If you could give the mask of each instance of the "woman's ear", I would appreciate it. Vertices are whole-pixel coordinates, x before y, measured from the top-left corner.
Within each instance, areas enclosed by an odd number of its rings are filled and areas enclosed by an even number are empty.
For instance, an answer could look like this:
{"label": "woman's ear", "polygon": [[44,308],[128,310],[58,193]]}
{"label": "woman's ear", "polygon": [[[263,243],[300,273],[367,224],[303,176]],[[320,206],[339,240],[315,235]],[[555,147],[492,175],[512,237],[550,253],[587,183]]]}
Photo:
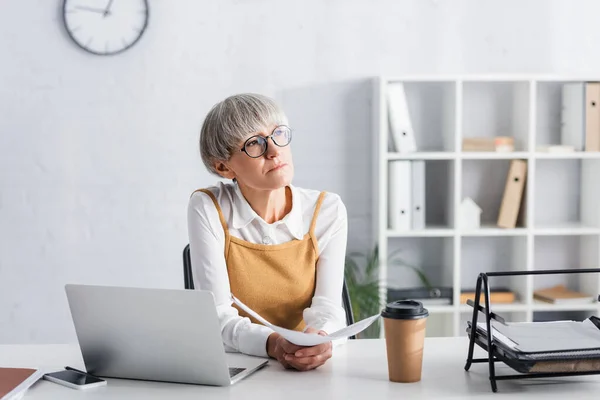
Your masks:
{"label": "woman's ear", "polygon": [[235,177],[235,173],[223,162],[216,162],[215,164],[215,168],[219,175],[227,179],[234,179]]}

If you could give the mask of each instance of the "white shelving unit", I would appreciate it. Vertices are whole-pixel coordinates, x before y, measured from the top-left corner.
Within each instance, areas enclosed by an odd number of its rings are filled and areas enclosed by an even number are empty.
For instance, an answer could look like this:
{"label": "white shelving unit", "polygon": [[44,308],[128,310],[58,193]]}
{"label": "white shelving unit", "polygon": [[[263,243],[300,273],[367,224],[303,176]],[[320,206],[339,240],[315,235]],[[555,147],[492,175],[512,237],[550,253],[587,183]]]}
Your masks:
{"label": "white shelving unit", "polygon": [[[465,336],[466,322],[471,316],[472,308],[459,302],[461,289],[474,290],[478,272],[600,267],[600,153],[582,152],[558,154],[536,152],[538,145],[560,144],[561,102],[562,83],[594,81],[599,77],[516,76],[449,76],[445,77],[403,76],[375,78],[373,100],[373,130],[378,140],[374,150],[374,234],[380,253],[380,292],[383,305],[387,300],[387,287],[420,287],[416,274],[408,268],[387,265],[389,253],[399,250],[406,261],[423,269],[434,285],[453,288],[452,305],[429,306],[428,336]],[[600,293],[600,274],[574,275],[530,276],[491,278],[492,287],[508,287],[517,293],[517,303],[492,305],[494,309],[510,321],[532,321],[562,318],[582,319],[599,311],[598,303],[565,306],[543,303],[533,299],[533,290],[561,282],[595,296]],[[388,228],[388,163],[397,160],[426,160],[426,228],[421,230],[397,231]],[[403,82],[418,150],[407,154],[390,152],[387,98],[387,86]],[[525,159],[528,165],[522,217],[514,230],[495,226],[511,159]],[[462,152],[462,138],[474,137],[513,136],[516,150],[512,153]],[[461,201],[466,196],[473,198],[482,208],[482,229],[463,231],[456,223]]]}

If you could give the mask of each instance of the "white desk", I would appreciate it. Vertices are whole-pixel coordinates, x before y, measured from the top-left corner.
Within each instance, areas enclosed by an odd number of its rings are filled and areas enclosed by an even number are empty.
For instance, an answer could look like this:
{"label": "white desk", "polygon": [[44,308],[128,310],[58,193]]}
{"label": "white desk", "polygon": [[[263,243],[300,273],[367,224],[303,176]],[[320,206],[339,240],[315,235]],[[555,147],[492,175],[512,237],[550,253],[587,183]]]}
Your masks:
{"label": "white desk", "polygon": [[[600,388],[600,375],[544,379],[534,379],[499,381],[497,394],[492,392],[489,384],[487,364],[474,364],[469,372],[463,371],[469,342],[466,337],[452,338],[426,338],[423,376],[421,382],[410,384],[392,383],[388,381],[384,340],[351,340],[344,346],[337,349],[333,358],[324,366],[314,371],[304,372],[285,370],[272,360],[268,366],[231,387],[214,387],[114,379],[109,379],[106,387],[81,391],[71,389],[41,380],[29,389],[24,399],[86,399],[276,399],[295,400],[365,399],[369,400],[388,399],[446,399],[483,398],[496,399],[508,396],[514,399],[578,399],[596,398]],[[77,345],[0,345],[0,366],[19,366],[24,367],[36,365],[49,370],[60,370],[66,365],[83,369],[83,363]],[[497,364],[498,374],[514,372],[501,364]],[[484,352],[477,348],[476,357],[486,356]]]}

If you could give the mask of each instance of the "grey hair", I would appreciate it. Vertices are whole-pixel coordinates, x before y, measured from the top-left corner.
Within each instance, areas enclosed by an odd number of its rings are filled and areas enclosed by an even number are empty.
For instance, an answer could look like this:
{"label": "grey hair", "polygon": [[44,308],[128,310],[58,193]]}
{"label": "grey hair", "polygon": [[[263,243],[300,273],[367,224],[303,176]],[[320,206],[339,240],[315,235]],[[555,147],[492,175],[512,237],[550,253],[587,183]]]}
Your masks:
{"label": "grey hair", "polygon": [[222,160],[228,160],[240,144],[249,134],[260,131],[274,125],[287,125],[288,121],[286,115],[274,100],[266,96],[252,93],[243,93],[230,96],[213,106],[207,115],[202,125],[199,144],[202,160],[208,170],[213,173],[219,175],[215,167],[215,162]]}

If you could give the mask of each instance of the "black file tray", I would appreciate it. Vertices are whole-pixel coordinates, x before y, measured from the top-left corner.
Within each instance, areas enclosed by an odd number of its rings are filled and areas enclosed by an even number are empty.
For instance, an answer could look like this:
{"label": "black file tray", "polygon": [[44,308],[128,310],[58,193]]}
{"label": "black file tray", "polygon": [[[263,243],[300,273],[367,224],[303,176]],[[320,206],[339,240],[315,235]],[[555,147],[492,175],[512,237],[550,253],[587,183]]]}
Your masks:
{"label": "black file tray", "polygon": [[[600,374],[600,349],[587,349],[583,352],[575,350],[554,351],[550,353],[538,353],[534,355],[517,351],[506,346],[501,342],[495,340],[477,327],[478,312],[484,313],[487,332],[493,332],[491,320],[495,320],[501,323],[506,323],[503,318],[489,309],[492,307],[483,307],[479,302],[482,291],[483,291],[486,306],[490,304],[490,289],[488,278],[496,276],[538,275],[555,274],[592,273],[600,273],[600,269],[550,270],[499,272],[480,273],[477,280],[475,301],[468,300],[467,304],[473,307],[473,319],[467,323],[467,331],[470,341],[465,370],[468,371],[473,363],[488,363],[490,384],[493,392],[497,392],[497,381],[502,380],[584,375]],[[511,375],[496,375],[494,362],[502,362],[521,374]],[[477,359],[473,358],[475,343],[487,352],[488,357]],[[600,319],[591,316],[592,321],[600,330]]]}

